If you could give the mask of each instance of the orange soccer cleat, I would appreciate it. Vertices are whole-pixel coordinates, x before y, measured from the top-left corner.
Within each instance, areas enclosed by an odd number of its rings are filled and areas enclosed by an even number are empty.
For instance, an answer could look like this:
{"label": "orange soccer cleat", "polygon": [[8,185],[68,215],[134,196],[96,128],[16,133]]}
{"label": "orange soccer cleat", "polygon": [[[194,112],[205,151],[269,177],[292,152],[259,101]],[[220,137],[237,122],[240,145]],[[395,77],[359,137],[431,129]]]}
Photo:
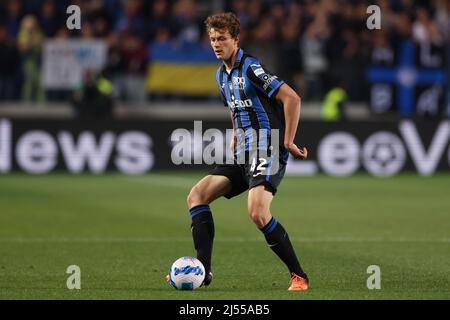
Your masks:
{"label": "orange soccer cleat", "polygon": [[287,289],[290,291],[304,291],[309,289],[310,288],[308,279],[301,277],[294,273],[292,273],[291,281],[290,283],[290,287]]}

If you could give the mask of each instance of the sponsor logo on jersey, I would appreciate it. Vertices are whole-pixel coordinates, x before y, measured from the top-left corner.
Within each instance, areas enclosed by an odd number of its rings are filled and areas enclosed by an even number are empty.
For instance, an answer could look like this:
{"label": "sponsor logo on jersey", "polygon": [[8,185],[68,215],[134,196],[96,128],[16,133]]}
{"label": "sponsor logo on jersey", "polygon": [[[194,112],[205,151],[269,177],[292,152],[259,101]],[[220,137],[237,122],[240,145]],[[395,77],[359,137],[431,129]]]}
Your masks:
{"label": "sponsor logo on jersey", "polygon": [[260,76],[260,75],[265,73],[264,69],[261,67],[259,69],[258,67],[255,71],[254,69],[254,72],[256,76]]}
{"label": "sponsor logo on jersey", "polygon": [[232,79],[233,85],[235,88],[240,89],[244,89],[245,87],[245,78],[243,77],[233,77]]}
{"label": "sponsor logo on jersey", "polygon": [[228,105],[231,109],[238,108],[252,107],[252,103],[251,99],[247,99],[245,100],[238,100],[228,101]]}
{"label": "sponsor logo on jersey", "polygon": [[263,86],[264,91],[265,90],[269,87],[272,82],[278,78],[277,76],[273,76],[269,77],[268,75],[265,75],[263,78],[265,82]]}

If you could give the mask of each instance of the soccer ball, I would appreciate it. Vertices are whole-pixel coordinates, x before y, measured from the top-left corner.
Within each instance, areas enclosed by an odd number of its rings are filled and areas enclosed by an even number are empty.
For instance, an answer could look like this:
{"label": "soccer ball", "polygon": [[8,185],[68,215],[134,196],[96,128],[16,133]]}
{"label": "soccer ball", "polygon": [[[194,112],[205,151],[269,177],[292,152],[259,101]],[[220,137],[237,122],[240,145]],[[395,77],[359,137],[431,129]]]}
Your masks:
{"label": "soccer ball", "polygon": [[172,265],[169,274],[169,281],[172,286],[176,289],[185,290],[193,290],[201,286],[204,280],[205,276],[205,270],[203,264],[197,258],[188,256],[184,256],[176,260]]}

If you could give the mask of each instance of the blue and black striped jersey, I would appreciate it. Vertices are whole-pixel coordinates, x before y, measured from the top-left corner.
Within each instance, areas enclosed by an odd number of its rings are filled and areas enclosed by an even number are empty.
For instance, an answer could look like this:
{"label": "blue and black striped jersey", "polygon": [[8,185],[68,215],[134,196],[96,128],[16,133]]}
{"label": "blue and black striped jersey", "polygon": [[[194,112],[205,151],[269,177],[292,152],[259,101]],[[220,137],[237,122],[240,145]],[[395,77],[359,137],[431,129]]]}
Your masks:
{"label": "blue and black striped jersey", "polygon": [[[235,64],[229,73],[227,72],[224,63],[219,67],[216,74],[216,80],[225,106],[229,107],[233,118],[235,129],[242,129],[245,134],[245,148],[248,152],[252,137],[249,132],[251,128],[261,133],[260,129],[265,129],[268,140],[270,136],[271,129],[279,129],[279,147],[283,150],[284,132],[285,125],[283,105],[275,99],[276,94],[278,90],[284,82],[275,75],[271,73],[262,65],[258,59],[246,53],[240,48],[238,51]],[[243,150],[238,143],[236,153],[238,154]]]}

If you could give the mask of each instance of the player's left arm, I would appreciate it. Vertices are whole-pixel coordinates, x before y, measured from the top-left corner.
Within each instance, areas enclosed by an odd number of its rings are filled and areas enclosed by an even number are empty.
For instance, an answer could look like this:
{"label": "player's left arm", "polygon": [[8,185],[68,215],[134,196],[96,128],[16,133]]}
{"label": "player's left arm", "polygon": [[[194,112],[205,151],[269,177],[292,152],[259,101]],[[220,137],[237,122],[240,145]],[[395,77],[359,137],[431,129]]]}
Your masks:
{"label": "player's left arm", "polygon": [[284,82],[279,89],[276,95],[276,99],[282,102],[284,107],[285,125],[284,146],[291,154],[295,158],[306,159],[308,154],[306,147],[299,148],[294,142],[294,140],[298,126],[300,118],[301,106],[301,99],[291,87]]}

